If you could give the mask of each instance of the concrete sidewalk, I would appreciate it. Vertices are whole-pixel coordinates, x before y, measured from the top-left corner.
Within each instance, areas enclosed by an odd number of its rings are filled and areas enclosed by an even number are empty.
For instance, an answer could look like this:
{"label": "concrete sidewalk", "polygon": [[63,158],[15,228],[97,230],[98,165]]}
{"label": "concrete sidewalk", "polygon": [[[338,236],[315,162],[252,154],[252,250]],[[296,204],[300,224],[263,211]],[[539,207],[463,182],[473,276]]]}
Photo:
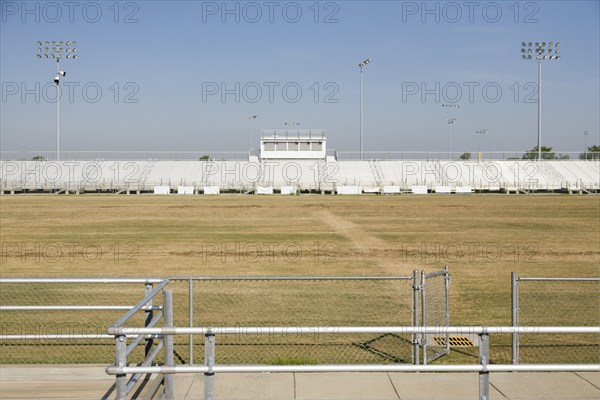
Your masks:
{"label": "concrete sidewalk", "polygon": [[[279,399],[316,400],[338,399],[357,400],[458,400],[479,399],[478,373],[273,373],[271,374],[224,374],[216,375],[216,399],[221,400]],[[491,373],[490,378],[490,400],[540,400],[544,399],[567,400],[600,400],[600,374],[594,373]],[[204,375],[194,375],[187,376],[176,376],[176,398],[182,400],[203,400]]]}
{"label": "concrete sidewalk", "polygon": [[[241,373],[233,374],[223,373],[215,375],[217,400],[331,400],[336,399],[359,400],[478,400],[478,373]],[[105,374],[105,366],[0,366],[0,399],[113,399],[115,378]],[[490,373],[490,400],[600,400],[600,374],[596,373]],[[203,374],[179,374],[175,377],[176,395],[177,400],[203,400],[204,378]],[[142,389],[137,398],[143,398],[145,393]]]}

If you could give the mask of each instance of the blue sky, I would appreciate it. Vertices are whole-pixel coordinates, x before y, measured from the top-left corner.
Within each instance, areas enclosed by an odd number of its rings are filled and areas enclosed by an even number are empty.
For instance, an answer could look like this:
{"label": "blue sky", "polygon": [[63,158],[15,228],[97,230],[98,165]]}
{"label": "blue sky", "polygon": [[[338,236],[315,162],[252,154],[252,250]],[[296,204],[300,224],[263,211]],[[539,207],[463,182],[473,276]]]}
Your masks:
{"label": "blue sky", "polygon": [[73,89],[70,97],[64,88],[61,103],[61,150],[207,150],[244,151],[250,146],[249,115],[256,115],[254,141],[259,128],[283,128],[286,121],[299,121],[302,127],[327,129],[330,149],[359,150],[359,62],[367,57],[373,60],[364,70],[364,151],[448,151],[447,102],[461,105],[454,113],[453,148],[457,151],[477,151],[476,128],[488,129],[482,149],[499,151],[522,150],[537,145],[537,111],[535,87],[537,80],[536,62],[520,60],[521,41],[561,41],[561,60],[542,62],[543,143],[564,151],[581,151],[584,146],[583,130],[591,131],[587,145],[599,142],[600,1],[449,2],[371,1],[309,1],[207,2],[199,1],[75,2],[2,1],[0,72],[2,87],[0,144],[3,150],[54,150],[55,144],[54,61],[35,59],[36,40],[78,40],[80,59],[63,61],[60,68],[68,72],[63,81]]}

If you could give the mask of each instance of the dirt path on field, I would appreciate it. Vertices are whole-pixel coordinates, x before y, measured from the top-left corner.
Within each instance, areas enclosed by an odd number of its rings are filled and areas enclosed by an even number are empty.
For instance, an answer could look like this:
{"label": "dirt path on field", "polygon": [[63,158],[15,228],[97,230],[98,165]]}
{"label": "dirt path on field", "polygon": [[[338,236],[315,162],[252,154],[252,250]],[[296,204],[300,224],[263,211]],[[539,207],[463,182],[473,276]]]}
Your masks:
{"label": "dirt path on field", "polygon": [[318,210],[315,215],[337,233],[349,239],[356,250],[361,256],[373,262],[379,266],[384,274],[395,275],[409,275],[414,268],[409,264],[402,261],[398,249],[394,249],[385,241],[371,234],[359,225],[355,224],[348,220],[338,216],[328,210]]}

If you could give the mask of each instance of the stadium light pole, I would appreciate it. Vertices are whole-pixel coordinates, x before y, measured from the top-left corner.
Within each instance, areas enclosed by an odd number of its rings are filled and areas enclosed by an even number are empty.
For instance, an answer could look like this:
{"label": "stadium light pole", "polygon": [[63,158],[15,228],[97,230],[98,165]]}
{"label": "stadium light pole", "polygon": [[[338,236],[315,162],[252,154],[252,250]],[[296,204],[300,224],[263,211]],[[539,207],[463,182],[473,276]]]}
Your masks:
{"label": "stadium light pole", "polygon": [[253,133],[252,135],[253,127],[253,121],[258,117],[257,115],[253,115],[248,117],[249,121],[250,129],[250,151],[254,150],[253,149]]}
{"label": "stadium light pole", "polygon": [[488,133],[487,129],[476,129],[475,132],[478,136],[478,161],[482,161],[481,146],[481,137],[486,134]]}
{"label": "stadium light pole", "polygon": [[590,133],[590,131],[589,130],[585,130],[583,131],[584,139],[584,160],[587,160],[587,149],[588,151],[587,142],[587,138]]}
{"label": "stadium light pole", "polygon": [[65,42],[61,41],[38,41],[35,43],[37,47],[35,55],[37,59],[56,59],[56,75],[54,79],[57,88],[56,107],[56,160],[60,161],[60,100],[61,96],[60,79],[66,76],[66,72],[60,69],[60,59],[63,58],[63,52],[66,53],[65,58],[68,59],[77,59],[78,55],[76,54],[78,50],[76,41],[69,41]]}
{"label": "stadium light pole", "polygon": [[451,113],[452,109],[455,108],[460,108],[460,105],[456,104],[442,104],[442,107],[447,107],[448,109],[448,117],[447,122],[449,126],[449,144],[450,160],[454,159],[453,158],[452,149],[452,127],[456,122],[456,118],[452,118]]}
{"label": "stadium light pole", "polygon": [[364,89],[363,80],[363,68],[373,60],[369,59],[366,59],[361,62],[358,65],[360,69],[360,159],[363,160],[363,87]]}
{"label": "stadium light pole", "polygon": [[538,105],[537,109],[538,115],[537,127],[538,139],[538,154],[537,158],[539,162],[542,158],[541,122],[541,103],[542,91],[541,70],[542,60],[560,60],[560,42],[555,43],[553,42],[534,42],[536,43],[528,42],[522,42],[521,47],[522,60],[530,60],[534,59],[537,60],[538,68],[538,99],[537,103]]}

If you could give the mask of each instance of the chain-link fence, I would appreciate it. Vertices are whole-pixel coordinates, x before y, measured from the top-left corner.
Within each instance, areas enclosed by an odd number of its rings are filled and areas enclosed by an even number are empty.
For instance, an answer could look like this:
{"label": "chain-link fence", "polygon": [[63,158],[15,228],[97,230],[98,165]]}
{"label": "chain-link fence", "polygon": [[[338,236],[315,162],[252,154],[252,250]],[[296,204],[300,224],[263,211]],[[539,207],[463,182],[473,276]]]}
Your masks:
{"label": "chain-link fence", "polygon": [[[143,299],[145,292],[151,284],[142,279],[117,280],[69,279],[58,280],[48,279],[0,279],[0,336],[0,364],[106,364],[114,361],[114,339],[106,334],[107,327],[116,320],[128,309]],[[136,326],[144,326],[145,317],[143,312],[132,319]],[[143,361],[144,352],[138,352],[131,358],[132,362]]]}
{"label": "chain-link fence", "polygon": [[[423,324],[448,325],[448,291],[444,276],[448,276],[447,270],[437,274],[426,275],[421,286],[417,270],[412,276],[382,277],[252,277],[178,278],[170,279],[169,288],[173,293],[174,326],[261,327],[311,326],[316,327],[357,326],[409,326]],[[0,364],[46,364],[109,363],[115,360],[112,339],[106,332],[107,327],[143,298],[151,287],[150,282],[159,283],[159,279],[0,279]],[[220,364],[319,364],[420,363],[418,346],[422,343],[414,334],[332,334],[298,335],[291,329],[286,334],[242,335],[221,335],[217,344]],[[202,363],[204,356],[204,342],[190,335],[179,335],[175,339],[175,362],[181,364]],[[150,311],[138,313],[127,325],[142,327],[146,324]],[[144,358],[143,351],[136,350],[127,360],[140,363]],[[435,352],[433,344],[427,352]],[[418,316],[422,310],[424,318]]]}
{"label": "chain-link fence", "polygon": [[[392,326],[413,324],[412,302],[413,276],[394,277],[268,278],[205,278],[171,279],[170,288],[174,292],[175,326],[247,327],[326,326]],[[291,330],[286,334],[245,335],[241,334],[219,336],[217,344],[218,362],[222,364],[312,364],[335,363],[412,363],[412,335],[370,335],[366,334],[348,335],[299,335]],[[204,358],[204,342],[194,343],[192,337],[178,337],[175,344],[176,359],[183,363],[193,363]],[[187,293],[193,293],[192,303]]]}
{"label": "chain-link fence", "polygon": [[[512,278],[512,317],[514,326],[598,326],[600,322],[600,278],[547,278],[519,277],[513,273]],[[600,335],[590,334],[571,335],[567,334],[514,334],[513,339],[513,363],[600,363]]]}
{"label": "chain-link fence", "polygon": [[[422,271],[421,278],[421,292],[422,326],[449,326],[449,291],[450,275],[446,266],[444,270],[427,274]],[[449,335],[429,334],[424,334],[422,339],[423,357],[423,363],[426,364],[435,360],[446,354],[450,351]]]}

